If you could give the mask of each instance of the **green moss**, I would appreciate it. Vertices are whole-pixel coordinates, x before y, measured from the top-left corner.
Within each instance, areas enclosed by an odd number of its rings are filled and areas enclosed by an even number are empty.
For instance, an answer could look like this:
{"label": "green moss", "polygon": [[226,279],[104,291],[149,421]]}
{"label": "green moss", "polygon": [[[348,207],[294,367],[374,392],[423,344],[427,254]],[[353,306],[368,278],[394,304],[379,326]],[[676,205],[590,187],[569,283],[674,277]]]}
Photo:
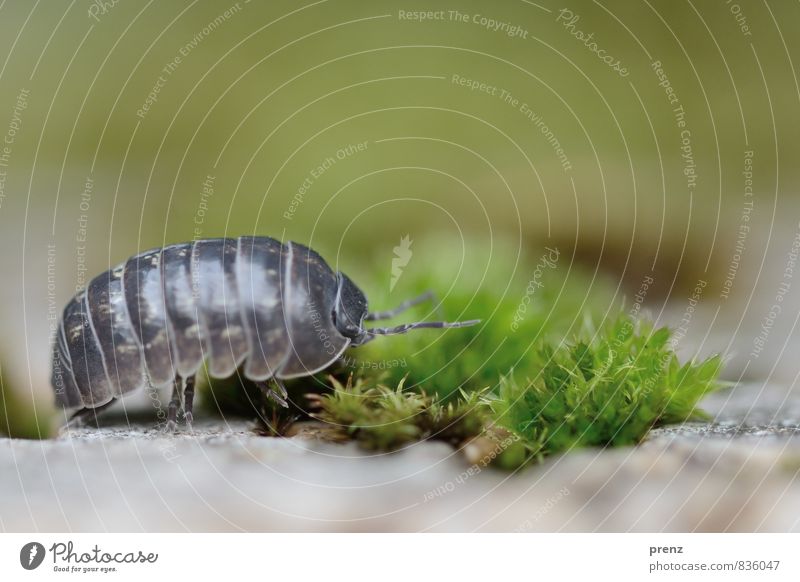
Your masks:
{"label": "green moss", "polygon": [[584,446],[618,446],[635,444],[643,439],[652,427],[705,417],[696,407],[701,398],[719,386],[717,379],[722,360],[716,356],[700,363],[691,362],[681,365],[670,344],[671,332],[666,328],[654,330],[651,324],[634,320],[626,315],[621,315],[589,337],[583,337],[571,344],[557,347],[542,345],[533,352],[530,363],[540,371],[520,382],[516,371],[503,377],[492,407],[496,422],[519,435],[533,458]]}
{"label": "green moss", "polygon": [[527,253],[507,242],[470,239],[455,245],[452,240],[429,238],[413,242],[414,254],[394,290],[390,291],[390,256],[370,263],[354,276],[367,294],[372,309],[384,309],[429,290],[438,296],[440,305],[422,305],[398,317],[396,321],[482,319],[481,324],[472,327],[447,330],[415,330],[405,335],[381,337],[363,347],[351,349],[347,355],[365,366],[385,367],[385,382],[395,384],[407,376],[406,386],[419,386],[443,399],[457,398],[460,389],[473,390],[497,386],[500,375],[514,368],[523,375],[534,375],[537,371],[529,354],[538,341],[558,341],[576,331],[587,316],[601,316],[614,302],[613,289],[608,283],[571,266],[569,258],[556,249],[536,248]]}
{"label": "green moss", "polygon": [[481,433],[486,423],[489,411],[488,403],[477,392],[471,395],[463,394],[463,398],[457,403],[442,403],[435,398],[424,393],[405,389],[402,380],[394,389],[379,383],[372,383],[360,378],[353,382],[351,377],[345,386],[332,377],[334,391],[314,398],[319,411],[313,416],[338,428],[370,450],[394,450],[413,442],[425,439],[443,440],[455,445]]}
{"label": "green moss", "polygon": [[392,450],[421,439],[440,438],[457,444],[482,435],[499,444],[493,458],[500,467],[513,468],[552,454],[587,446],[623,446],[639,443],[654,426],[705,417],[696,407],[701,398],[719,386],[720,358],[714,357],[699,363],[691,362],[681,365],[672,348],[670,329],[654,329],[650,323],[637,321],[624,313],[595,330],[589,325],[569,343],[540,340],[526,358],[524,369],[533,374],[523,376],[516,370],[500,377],[496,390],[461,391],[445,403],[436,396],[428,396],[419,386],[408,390],[401,382],[391,389],[368,375],[344,386],[334,379],[334,393],[321,396],[319,419],[337,425],[369,449]]}

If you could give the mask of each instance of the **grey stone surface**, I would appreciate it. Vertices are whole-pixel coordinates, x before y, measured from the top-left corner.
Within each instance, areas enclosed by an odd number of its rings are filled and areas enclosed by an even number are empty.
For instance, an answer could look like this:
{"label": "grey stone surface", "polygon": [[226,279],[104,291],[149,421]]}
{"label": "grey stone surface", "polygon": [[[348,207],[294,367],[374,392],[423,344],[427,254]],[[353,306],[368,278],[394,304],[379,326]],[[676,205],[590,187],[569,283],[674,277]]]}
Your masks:
{"label": "grey stone surface", "polygon": [[263,438],[246,422],[200,421],[192,432],[166,436],[146,424],[78,430],[48,442],[0,439],[0,529],[9,531],[543,531],[800,531],[800,413],[800,396],[774,386],[746,385],[711,396],[704,404],[715,421],[656,429],[641,446],[620,449],[574,451],[514,474],[469,465],[464,454],[443,443],[423,442],[391,455],[362,452],[354,443],[338,444],[323,441],[311,430],[290,438]]}

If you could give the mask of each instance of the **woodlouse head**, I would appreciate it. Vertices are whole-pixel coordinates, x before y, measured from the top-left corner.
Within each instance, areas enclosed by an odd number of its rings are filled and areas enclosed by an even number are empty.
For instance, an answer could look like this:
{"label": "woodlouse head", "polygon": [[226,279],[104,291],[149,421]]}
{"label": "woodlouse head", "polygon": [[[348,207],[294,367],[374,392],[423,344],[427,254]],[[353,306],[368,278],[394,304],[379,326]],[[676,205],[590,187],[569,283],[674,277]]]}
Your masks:
{"label": "woodlouse head", "polygon": [[333,322],[339,332],[345,337],[351,339],[353,345],[358,345],[364,342],[366,333],[363,323],[368,313],[368,303],[365,295],[346,275],[341,272],[337,274],[338,280],[337,294],[333,312]]}
{"label": "woodlouse head", "polygon": [[345,337],[350,338],[352,347],[362,345],[374,339],[380,335],[390,335],[403,334],[412,329],[429,328],[448,328],[465,327],[477,324],[481,320],[472,320],[456,322],[419,322],[403,324],[398,326],[385,328],[365,328],[363,324],[365,320],[373,320],[390,319],[424,300],[429,300],[433,298],[433,292],[428,292],[416,298],[406,301],[394,309],[385,312],[369,313],[366,296],[345,274],[338,273],[337,297],[332,315],[334,324],[339,332]]}

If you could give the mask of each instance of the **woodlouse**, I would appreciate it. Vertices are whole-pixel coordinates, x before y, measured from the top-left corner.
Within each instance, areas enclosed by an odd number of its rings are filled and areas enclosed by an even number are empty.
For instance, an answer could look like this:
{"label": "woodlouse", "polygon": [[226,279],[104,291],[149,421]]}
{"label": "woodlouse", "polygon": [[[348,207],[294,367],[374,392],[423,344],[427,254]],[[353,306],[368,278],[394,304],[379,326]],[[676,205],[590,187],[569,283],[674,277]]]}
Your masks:
{"label": "woodlouse", "polygon": [[364,321],[388,319],[432,296],[429,292],[385,312],[369,312],[366,296],[344,273],[333,271],[322,257],[308,247],[292,242],[283,243],[270,237],[244,236],[237,238],[204,239],[145,251],[96,277],[66,304],[53,348],[52,382],[58,406],[68,409],[80,408],[72,418],[79,422],[105,408],[126,393],[149,386],[156,388],[170,384],[174,385],[167,412],[167,430],[175,429],[179,407],[183,407],[185,421],[191,425],[195,376],[206,359],[211,377],[226,378],[243,365],[243,374],[277,402],[286,407],[286,391],[281,380],[310,375],[330,366],[348,347],[362,345],[380,335],[399,334],[415,328],[463,327],[479,321],[411,323],[389,328],[364,328]]}

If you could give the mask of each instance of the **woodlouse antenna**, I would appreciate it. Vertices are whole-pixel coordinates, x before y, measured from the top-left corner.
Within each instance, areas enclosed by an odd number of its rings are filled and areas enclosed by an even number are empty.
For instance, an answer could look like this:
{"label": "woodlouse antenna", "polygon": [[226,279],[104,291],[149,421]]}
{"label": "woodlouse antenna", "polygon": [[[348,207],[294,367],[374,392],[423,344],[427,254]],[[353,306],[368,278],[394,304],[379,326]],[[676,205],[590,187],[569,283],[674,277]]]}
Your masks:
{"label": "woodlouse antenna", "polygon": [[370,335],[388,335],[403,334],[413,329],[426,328],[457,328],[471,326],[480,323],[480,319],[455,322],[418,322],[405,324],[389,328],[376,328],[366,329],[365,332]]}
{"label": "woodlouse antenna", "polygon": [[426,301],[435,299],[432,291],[428,291],[416,297],[405,301],[396,307],[392,309],[384,311],[374,312],[367,314],[365,318],[366,321],[372,321],[390,319],[402,313],[412,307]]}

